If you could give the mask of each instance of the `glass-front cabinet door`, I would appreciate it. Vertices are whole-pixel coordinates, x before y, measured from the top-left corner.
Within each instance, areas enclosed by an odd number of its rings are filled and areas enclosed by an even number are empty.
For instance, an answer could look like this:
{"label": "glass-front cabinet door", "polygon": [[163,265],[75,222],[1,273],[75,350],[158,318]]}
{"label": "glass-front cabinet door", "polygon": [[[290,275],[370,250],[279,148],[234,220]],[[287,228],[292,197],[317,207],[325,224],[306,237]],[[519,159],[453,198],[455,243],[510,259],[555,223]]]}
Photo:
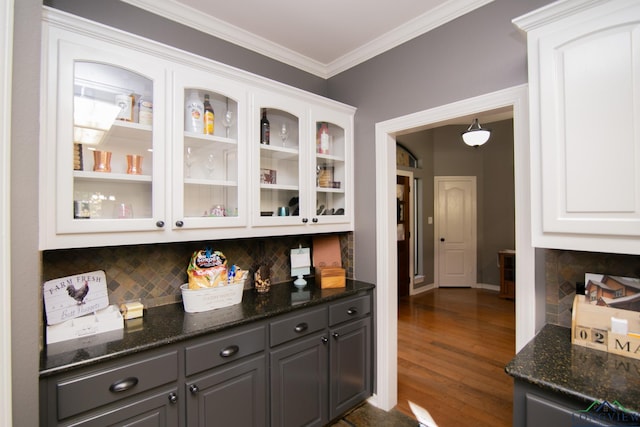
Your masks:
{"label": "glass-front cabinet door", "polygon": [[172,159],[173,163],[173,215],[172,228],[177,229],[231,227],[245,225],[247,217],[246,174],[248,159],[245,147],[246,97],[246,90],[238,84],[210,74],[189,69],[174,72],[174,130]]}
{"label": "glass-front cabinet door", "polygon": [[[50,83],[58,92],[48,100],[57,104],[56,141],[51,141],[50,151],[55,147],[55,155],[43,157],[42,162],[55,162],[57,183],[45,183],[45,190],[55,193],[56,217],[56,233],[63,234],[125,231],[163,230],[165,218],[164,196],[165,190],[163,175],[165,165],[163,121],[165,100],[163,94],[165,80],[163,64],[146,55],[126,56],[108,50],[102,51],[96,46],[89,48],[61,40],[58,45],[58,81]],[[56,187],[49,191],[49,184]]]}
{"label": "glass-front cabinet door", "polygon": [[346,196],[350,194],[352,185],[351,164],[351,116],[346,116],[324,108],[318,107],[312,110],[312,121],[315,133],[314,148],[312,156],[313,171],[315,171],[312,187],[315,195],[314,204],[311,208],[315,210],[315,215],[312,219],[312,223],[324,224],[348,222],[352,216],[351,198]]}
{"label": "glass-front cabinet door", "polygon": [[252,169],[254,188],[252,223],[256,225],[299,225],[309,222],[308,202],[309,192],[307,177],[309,165],[306,161],[308,142],[309,144],[307,117],[305,105],[294,99],[276,95],[255,93],[252,112],[253,133],[249,142],[254,154],[254,165]]}

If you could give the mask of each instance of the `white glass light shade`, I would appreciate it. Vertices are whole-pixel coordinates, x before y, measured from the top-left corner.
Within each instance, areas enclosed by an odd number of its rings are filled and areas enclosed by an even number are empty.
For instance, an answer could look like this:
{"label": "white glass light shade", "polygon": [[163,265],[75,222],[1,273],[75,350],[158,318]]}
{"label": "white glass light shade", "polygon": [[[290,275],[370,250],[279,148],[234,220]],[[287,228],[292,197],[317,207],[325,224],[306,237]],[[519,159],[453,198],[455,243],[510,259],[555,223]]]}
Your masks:
{"label": "white glass light shade", "polygon": [[482,128],[478,123],[478,119],[474,119],[473,123],[469,127],[466,131],[462,133],[462,138],[465,143],[470,146],[475,147],[482,145],[487,142],[490,136],[491,132],[490,130]]}
{"label": "white glass light shade", "polygon": [[121,109],[118,105],[112,104],[89,98],[80,96],[74,96],[74,142],[95,145],[99,144],[106,133],[111,127]]}

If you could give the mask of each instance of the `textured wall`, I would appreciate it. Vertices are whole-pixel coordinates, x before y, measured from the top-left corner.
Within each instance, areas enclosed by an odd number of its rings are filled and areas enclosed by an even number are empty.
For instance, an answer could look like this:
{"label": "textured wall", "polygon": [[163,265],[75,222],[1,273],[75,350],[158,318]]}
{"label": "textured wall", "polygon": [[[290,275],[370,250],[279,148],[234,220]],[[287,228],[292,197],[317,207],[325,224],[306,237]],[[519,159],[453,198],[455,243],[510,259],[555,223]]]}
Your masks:
{"label": "textured wall", "polygon": [[571,311],[577,282],[584,282],[585,273],[604,274],[627,277],[640,278],[640,257],[633,255],[608,254],[587,252],[555,250],[545,250],[546,290],[546,322],[571,328]]}
{"label": "textured wall", "polygon": [[[45,251],[43,255],[43,281],[98,270],[104,270],[107,278],[110,303],[119,304],[126,301],[140,299],[148,307],[181,302],[179,286],[187,282],[186,270],[193,252],[207,247],[224,252],[229,264],[235,264],[246,270],[254,269],[261,262],[272,267],[272,284],[291,281],[290,270],[290,250],[299,246],[312,248],[312,236],[300,236],[212,241],[146,245],[123,246]],[[338,234],[341,245],[342,264],[346,271],[347,277],[353,277],[353,242],[351,233]]]}

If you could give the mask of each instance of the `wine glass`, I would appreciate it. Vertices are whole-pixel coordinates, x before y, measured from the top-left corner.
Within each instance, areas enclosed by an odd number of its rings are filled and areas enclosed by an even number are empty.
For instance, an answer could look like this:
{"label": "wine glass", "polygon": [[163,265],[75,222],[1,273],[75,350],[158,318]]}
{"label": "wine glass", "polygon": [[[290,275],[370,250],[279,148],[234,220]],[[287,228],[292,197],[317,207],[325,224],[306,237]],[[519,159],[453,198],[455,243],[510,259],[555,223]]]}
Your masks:
{"label": "wine glass", "polygon": [[287,139],[288,138],[289,130],[286,124],[287,123],[282,123],[282,125],[280,131],[280,136],[282,140],[283,147],[284,147]]}
{"label": "wine glass", "polygon": [[191,176],[191,166],[193,165],[194,161],[193,152],[191,147],[186,147],[185,161],[186,169],[186,178],[190,178]]}
{"label": "wine glass", "polygon": [[222,119],[222,123],[226,130],[226,137],[228,138],[230,134],[230,127],[234,124],[235,116],[234,118],[234,113],[231,109],[227,109]]}
{"label": "wine glass", "polygon": [[211,178],[213,177],[214,167],[214,155],[209,153],[206,164],[205,166],[208,172],[208,177]]}

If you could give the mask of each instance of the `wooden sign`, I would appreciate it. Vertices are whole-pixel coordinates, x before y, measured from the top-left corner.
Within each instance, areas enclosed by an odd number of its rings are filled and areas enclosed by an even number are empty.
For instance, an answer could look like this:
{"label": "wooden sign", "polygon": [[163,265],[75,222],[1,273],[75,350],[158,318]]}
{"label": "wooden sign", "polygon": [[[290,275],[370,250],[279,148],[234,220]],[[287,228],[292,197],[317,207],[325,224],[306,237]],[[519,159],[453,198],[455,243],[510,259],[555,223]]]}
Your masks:
{"label": "wooden sign", "polygon": [[94,271],[86,273],[55,279],[45,282],[43,289],[46,316],[48,325],[56,324],[104,309],[109,306],[106,276],[104,271]]}

